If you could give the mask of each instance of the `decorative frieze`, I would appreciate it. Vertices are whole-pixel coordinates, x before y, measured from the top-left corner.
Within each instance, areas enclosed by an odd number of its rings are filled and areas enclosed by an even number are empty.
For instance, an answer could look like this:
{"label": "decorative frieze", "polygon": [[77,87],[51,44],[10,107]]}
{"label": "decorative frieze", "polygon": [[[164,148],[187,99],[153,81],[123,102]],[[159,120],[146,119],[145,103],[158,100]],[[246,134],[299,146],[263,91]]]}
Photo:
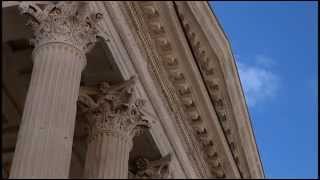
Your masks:
{"label": "decorative frieze", "polygon": [[189,95],[190,95],[191,91],[189,86],[186,84],[180,84],[182,85],[178,85],[177,87],[179,90],[178,89],[179,94],[181,97],[185,97]]}
{"label": "decorative frieze", "polygon": [[165,56],[164,59],[164,61],[167,67],[172,69],[176,69],[178,64],[178,63],[177,59],[173,56],[167,55],[169,56]]}
{"label": "decorative frieze", "polygon": [[[157,9],[157,6],[150,2],[151,3],[141,3],[142,10],[144,14],[145,20],[149,29],[150,36],[157,46],[169,78],[176,92],[180,97],[180,101],[183,105],[184,110],[188,116],[189,122],[191,126],[194,130],[196,136],[202,145],[204,149],[212,149],[213,145],[213,142],[207,134],[207,131],[204,125],[198,112],[196,104],[195,105],[192,89],[192,85],[187,81],[181,66],[179,63],[180,60],[176,57],[174,50],[171,46],[168,36],[166,32],[166,27],[162,24],[161,19],[161,15]],[[225,174],[221,166],[212,169],[214,175],[221,178],[225,177]],[[151,27],[156,23],[162,29],[162,33],[155,36],[152,36],[159,31]],[[201,50],[197,52],[200,56],[206,60],[204,51]],[[212,161],[217,162],[219,159],[218,154],[216,154],[215,158],[208,162],[209,166]],[[191,37],[195,41],[196,35],[195,33],[190,33]],[[213,74],[213,68],[207,70],[207,74]],[[196,47],[200,45],[199,42],[194,44]],[[214,83],[212,88],[217,88]],[[222,105],[221,101],[216,102]]]}

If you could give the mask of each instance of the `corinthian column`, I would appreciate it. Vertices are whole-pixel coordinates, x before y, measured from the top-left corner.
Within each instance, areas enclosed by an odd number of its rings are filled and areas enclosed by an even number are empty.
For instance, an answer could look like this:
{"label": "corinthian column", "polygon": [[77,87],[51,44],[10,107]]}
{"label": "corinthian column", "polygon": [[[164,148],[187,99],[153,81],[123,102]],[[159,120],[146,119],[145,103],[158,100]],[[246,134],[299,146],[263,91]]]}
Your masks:
{"label": "corinthian column", "polygon": [[85,169],[85,177],[88,178],[122,178],[120,179],[128,178],[128,169],[129,153],[132,147],[132,140],[134,136],[140,133],[144,129],[150,127],[151,121],[146,119],[142,110],[145,100],[137,99],[133,96],[133,87],[135,78],[132,78],[119,85],[110,87],[107,83],[102,83],[99,90],[94,93],[92,91],[87,93],[80,93],[79,100],[81,108],[88,117],[89,127],[88,147],[87,151]]}
{"label": "corinthian column", "polygon": [[76,104],[79,92],[81,73],[86,64],[85,54],[94,45],[97,31],[95,25],[101,14],[89,14],[87,3],[81,2],[60,2],[56,4],[50,3],[43,9],[34,4],[27,2],[20,3],[20,9],[22,13],[28,15],[30,19],[29,23],[34,31],[34,39],[31,41],[36,45],[32,55],[34,64],[21,124],[19,129],[18,138],[10,174],[10,178],[68,178],[71,157],[73,136],[74,132],[76,109]]}

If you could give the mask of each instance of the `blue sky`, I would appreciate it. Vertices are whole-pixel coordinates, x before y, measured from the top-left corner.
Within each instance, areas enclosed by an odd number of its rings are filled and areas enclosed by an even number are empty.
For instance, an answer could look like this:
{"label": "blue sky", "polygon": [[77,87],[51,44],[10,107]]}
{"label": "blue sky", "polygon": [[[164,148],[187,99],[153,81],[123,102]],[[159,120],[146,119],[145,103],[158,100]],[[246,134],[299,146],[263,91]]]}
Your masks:
{"label": "blue sky", "polygon": [[318,6],[317,2],[230,2],[215,1],[210,3],[231,44],[238,68],[248,105],[256,139],[265,172],[266,178],[318,178],[317,163],[318,156],[317,151],[318,116],[317,95],[318,81],[317,77],[318,65],[318,55],[317,12]]}

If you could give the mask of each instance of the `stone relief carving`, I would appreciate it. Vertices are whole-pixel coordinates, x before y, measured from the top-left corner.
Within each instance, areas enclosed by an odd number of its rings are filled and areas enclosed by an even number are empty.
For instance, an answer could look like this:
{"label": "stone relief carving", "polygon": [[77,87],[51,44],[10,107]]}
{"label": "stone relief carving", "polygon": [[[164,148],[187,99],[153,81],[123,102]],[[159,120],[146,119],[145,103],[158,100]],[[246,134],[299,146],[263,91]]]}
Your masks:
{"label": "stone relief carving", "polygon": [[148,118],[144,114],[143,108],[146,102],[145,100],[136,98],[133,93],[134,91],[134,85],[136,81],[135,75],[128,80],[118,85],[111,86],[108,82],[102,82],[98,88],[88,92],[81,91],[78,99],[79,105],[79,109],[87,116],[89,133],[89,142],[97,136],[102,133],[106,133],[111,135],[115,135],[127,139],[129,139],[143,132],[143,130],[150,127],[153,121]]}
{"label": "stone relief carving", "polygon": [[158,160],[153,161],[149,161],[148,159],[141,157],[136,159],[134,162],[133,166],[129,172],[129,179],[165,179],[172,178],[172,177],[169,166],[172,158],[171,159],[171,154],[169,154],[165,156]]}
{"label": "stone relief carving", "polygon": [[88,2],[66,1],[56,2],[58,3],[50,2],[45,6],[44,10],[34,2],[29,2],[25,1],[20,3],[19,8],[22,14],[27,15],[29,18],[27,25],[31,26],[34,33],[34,37],[30,42],[36,46],[38,46],[51,42],[61,42],[72,45],[76,47],[80,50],[85,52],[89,51],[94,45],[96,41],[96,35],[98,31],[96,27],[98,21],[102,19],[102,13],[91,13],[88,6]]}

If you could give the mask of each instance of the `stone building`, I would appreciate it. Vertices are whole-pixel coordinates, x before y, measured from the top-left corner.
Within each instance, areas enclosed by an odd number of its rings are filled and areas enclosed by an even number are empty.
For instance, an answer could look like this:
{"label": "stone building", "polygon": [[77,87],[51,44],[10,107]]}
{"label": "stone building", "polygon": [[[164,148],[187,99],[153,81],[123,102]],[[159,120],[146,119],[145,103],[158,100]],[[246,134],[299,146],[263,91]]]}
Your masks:
{"label": "stone building", "polygon": [[23,2],[15,1],[3,1],[2,6],[2,153],[2,173],[5,178],[194,178],[263,178],[264,175],[238,73],[228,40],[207,2],[142,2],[120,2],[84,1],[80,2],[38,1]]}

